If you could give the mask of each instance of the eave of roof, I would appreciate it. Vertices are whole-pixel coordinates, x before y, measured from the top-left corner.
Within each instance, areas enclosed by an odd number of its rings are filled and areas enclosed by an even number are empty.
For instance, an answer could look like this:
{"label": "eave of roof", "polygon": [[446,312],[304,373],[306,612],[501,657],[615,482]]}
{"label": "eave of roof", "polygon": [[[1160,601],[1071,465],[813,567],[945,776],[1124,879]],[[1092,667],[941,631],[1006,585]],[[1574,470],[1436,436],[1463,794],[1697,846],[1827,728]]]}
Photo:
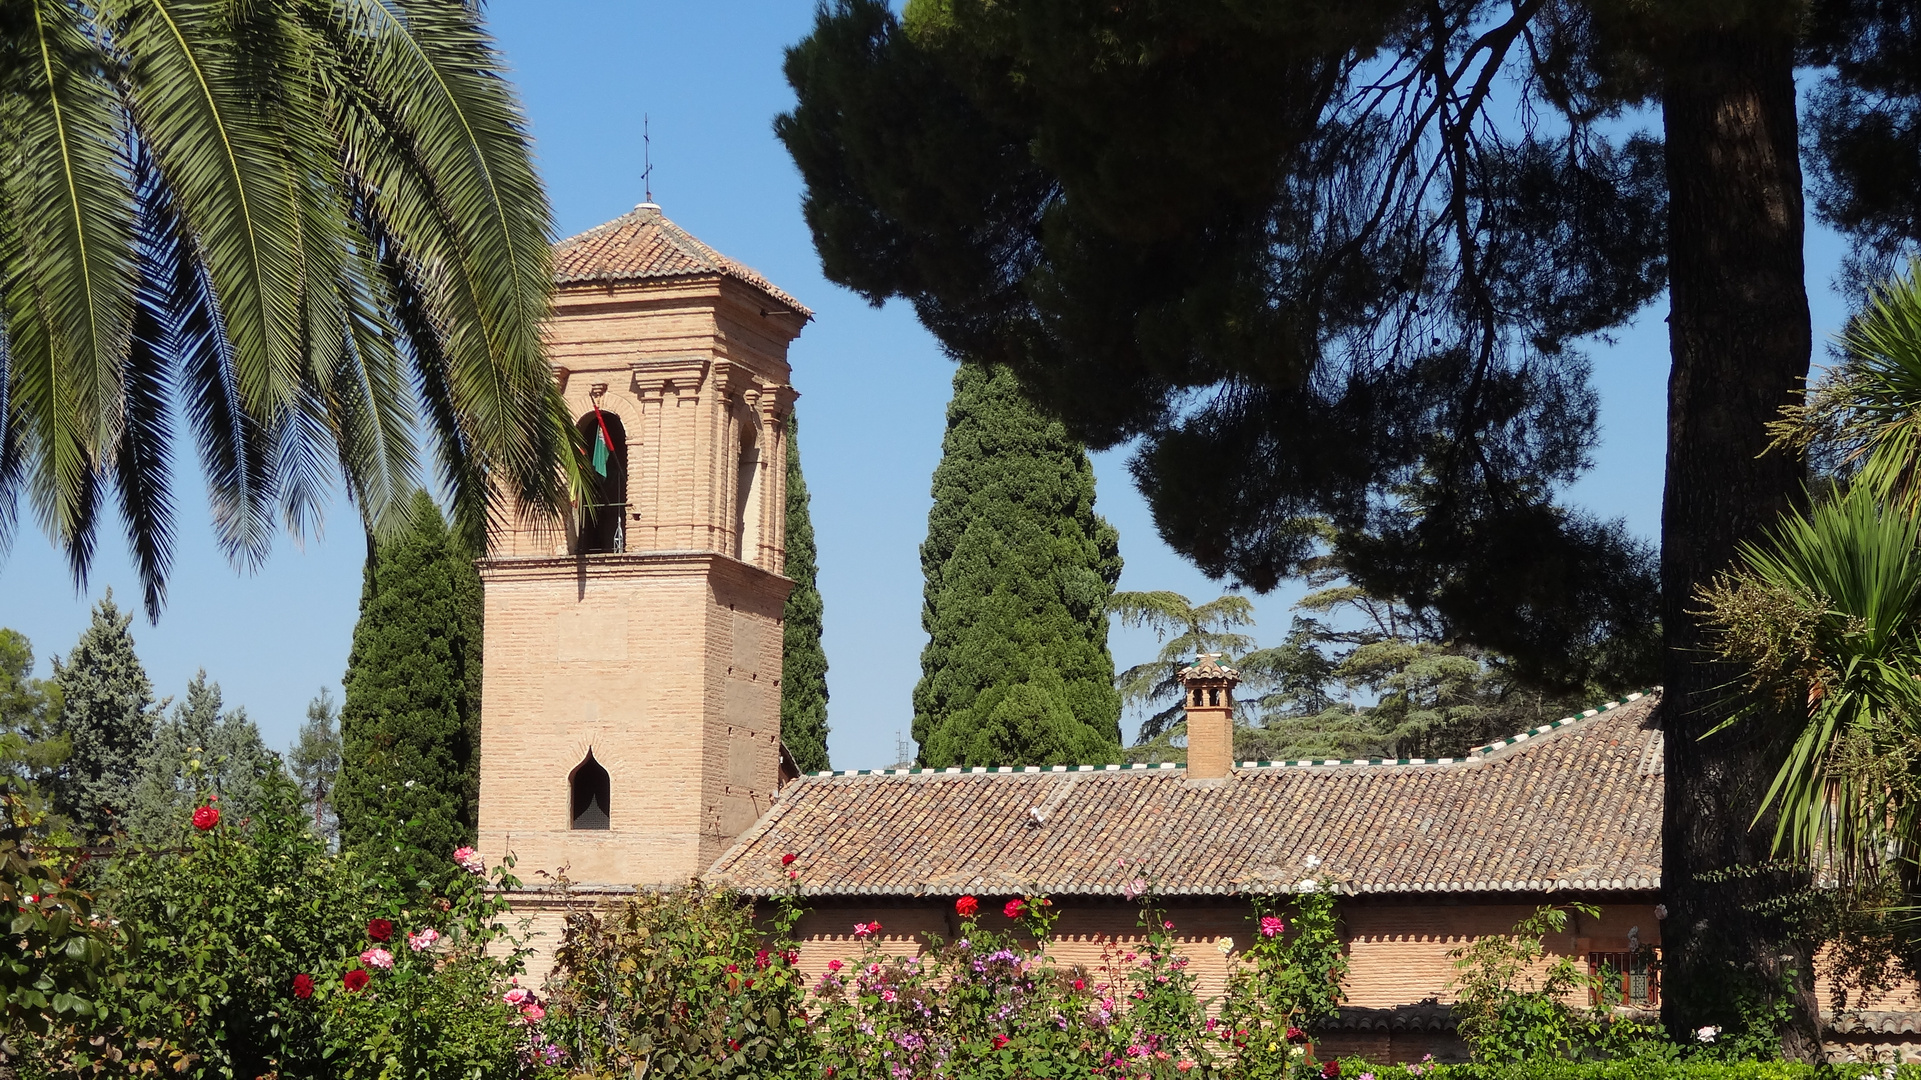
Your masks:
{"label": "eave of roof", "polygon": [[716,251],[664,216],[659,206],[644,202],[627,214],[559,242],[554,249],[554,279],[557,285],[606,284],[714,277],[731,279],[758,291],[779,306],[805,320],[813,318],[810,310],[755,270]]}

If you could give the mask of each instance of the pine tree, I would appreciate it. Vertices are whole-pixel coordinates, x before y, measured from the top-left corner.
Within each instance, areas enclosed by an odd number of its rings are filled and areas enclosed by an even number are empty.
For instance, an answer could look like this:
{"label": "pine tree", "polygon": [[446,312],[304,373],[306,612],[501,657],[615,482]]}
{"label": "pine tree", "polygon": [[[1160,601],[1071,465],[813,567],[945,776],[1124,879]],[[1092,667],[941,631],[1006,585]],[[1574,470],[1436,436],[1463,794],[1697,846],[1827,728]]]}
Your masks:
{"label": "pine tree", "polygon": [[121,615],[109,590],[93,610],[92,621],[64,662],[55,657],[53,679],[63,697],[57,730],[70,741],[70,755],[54,783],[55,806],[84,834],[103,835],[112,831],[128,808],[152,744],[158,712],[149,680],[137,656],[129,629],[132,615]]}
{"label": "pine tree", "polygon": [[312,812],[314,833],[331,842],[339,834],[339,819],[334,807],[334,789],[339,777],[341,758],[341,740],[335,724],[338,711],[329,690],[323,687],[307,707],[307,716],[289,758],[290,770]]}
{"label": "pine tree", "polygon": [[29,640],[17,631],[0,628],[0,799],[4,804],[4,838],[18,840],[24,831],[42,819],[48,804],[48,785],[70,753],[69,741],[56,733],[61,703],[59,688],[51,681],[33,678],[33,652]]}
{"label": "pine tree", "polygon": [[1005,369],[963,364],[956,374],[922,561],[926,581],[922,621],[930,639],[922,654],[923,675],[914,693],[914,732],[923,766],[1097,763],[1114,760],[1119,751],[1119,701],[1107,639],[1107,606],[1122,566],[1116,531],[1094,513],[1095,479],[1084,448],[1021,397],[1014,376]]}
{"label": "pine tree", "polygon": [[480,586],[471,551],[450,532],[438,507],[423,491],[415,496],[414,526],[396,540],[373,547],[365,574],[361,610],[351,649],[340,718],[342,758],[334,806],[339,815],[342,847],[352,848],[391,834],[404,849],[395,868],[407,882],[438,877],[451,865],[450,851],[476,837],[478,783],[480,642]]}
{"label": "pine tree", "polygon": [[156,727],[152,747],[147,755],[126,816],[126,829],[135,839],[158,843],[186,828],[189,810],[204,797],[211,797],[223,813],[236,821],[252,816],[260,809],[264,777],[281,768],[243,709],[224,710],[220,687],[208,681],[204,668],[190,682],[184,697]]}
{"label": "pine tree", "polygon": [[817,554],[810,512],[810,499],[801,469],[797,418],[790,413],[787,423],[786,575],[796,583],[784,606],[781,738],[802,772],[829,770],[827,707],[827,658],[822,644],[824,605],[817,584]]}

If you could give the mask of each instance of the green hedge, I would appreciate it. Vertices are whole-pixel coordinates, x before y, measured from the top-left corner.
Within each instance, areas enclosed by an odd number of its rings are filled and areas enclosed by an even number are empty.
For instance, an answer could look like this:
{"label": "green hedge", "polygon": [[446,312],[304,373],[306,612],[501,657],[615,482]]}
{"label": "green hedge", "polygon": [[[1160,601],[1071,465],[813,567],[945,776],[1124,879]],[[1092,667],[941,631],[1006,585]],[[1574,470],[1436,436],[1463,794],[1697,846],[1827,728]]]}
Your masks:
{"label": "green hedge", "polygon": [[[1347,1080],[1371,1073],[1379,1080],[1401,1080],[1409,1074],[1427,1080],[1849,1080],[1886,1077],[1888,1066],[1871,1064],[1813,1065],[1782,1061],[1749,1061],[1731,1062],[1700,1059],[1627,1058],[1603,1061],[1536,1060],[1530,1062],[1446,1065],[1434,1067],[1370,1066],[1344,1061],[1341,1074]],[[1901,1065],[1895,1069],[1895,1080],[1921,1080],[1921,1065]]]}

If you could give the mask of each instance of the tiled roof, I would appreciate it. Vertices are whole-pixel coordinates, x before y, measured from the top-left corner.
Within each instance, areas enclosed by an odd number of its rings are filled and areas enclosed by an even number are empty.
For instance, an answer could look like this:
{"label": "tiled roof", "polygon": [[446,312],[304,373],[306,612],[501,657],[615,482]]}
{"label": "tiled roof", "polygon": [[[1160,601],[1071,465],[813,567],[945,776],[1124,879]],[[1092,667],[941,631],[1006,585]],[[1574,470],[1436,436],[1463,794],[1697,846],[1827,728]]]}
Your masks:
{"label": "tiled roof", "polygon": [[1244,766],[1224,780],[1189,782],[1179,767],[910,771],[820,774],[789,783],[766,815],[709,870],[709,879],[761,895],[787,887],[779,856],[793,852],[806,895],[1005,895],[1033,890],[1062,895],[1116,894],[1141,871],[1167,896],[1192,896],[1292,890],[1306,878],[1321,878],[1350,893],[1645,891],[1660,887],[1663,743],[1652,717],[1659,695],[1647,693],[1478,749],[1468,757],[1442,762],[1362,762]]}
{"label": "tiled roof", "polygon": [[627,214],[558,243],[554,250],[555,279],[558,284],[606,283],[707,276],[726,276],[753,288],[804,317],[811,318],[811,311],[752,269],[714,250],[665,217],[659,206],[644,202]]}

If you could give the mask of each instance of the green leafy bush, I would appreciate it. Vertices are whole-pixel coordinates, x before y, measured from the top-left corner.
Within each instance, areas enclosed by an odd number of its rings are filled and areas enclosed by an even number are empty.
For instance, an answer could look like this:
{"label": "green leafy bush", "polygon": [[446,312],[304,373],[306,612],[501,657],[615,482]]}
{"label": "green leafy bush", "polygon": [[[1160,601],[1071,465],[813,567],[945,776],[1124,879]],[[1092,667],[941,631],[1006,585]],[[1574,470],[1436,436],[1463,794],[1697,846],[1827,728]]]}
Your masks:
{"label": "green leafy bush", "polygon": [[1457,972],[1452,984],[1458,995],[1454,1008],[1461,1034],[1478,1062],[1534,1062],[1562,1058],[1644,1056],[1664,1045],[1659,1029],[1614,1015],[1609,981],[1587,972],[1573,957],[1561,956],[1541,968],[1546,955],[1544,936],[1565,931],[1570,909],[1598,918],[1599,908],[1575,903],[1566,907],[1542,907],[1516,925],[1511,934],[1486,936],[1451,952]]}
{"label": "green leafy bush", "polygon": [[1607,1060],[1579,1061],[1546,1057],[1522,1062],[1489,1062],[1449,1065],[1370,1066],[1357,1060],[1342,1060],[1338,1074],[1347,1080],[1366,1078],[1373,1080],[1487,1080],[1870,1080],[1916,1080],[1921,1077],[1921,1066],[1861,1064],[1839,1065],[1814,1065],[1776,1060],[1726,1061],[1703,1058],[1684,1060],[1636,1056]]}
{"label": "green leafy bush", "polygon": [[751,906],[732,893],[709,890],[696,883],[682,889],[643,892],[601,914],[582,907],[571,911],[555,958],[559,981],[552,985],[546,1034],[579,1068],[601,1075],[651,1075],[704,1077],[800,1075],[812,1055],[805,1027],[804,992],[790,936],[799,907],[785,904],[770,928],[756,926]]}
{"label": "green leafy bush", "polygon": [[[121,934],[141,948],[117,951],[93,995],[95,1009],[25,1042],[28,1076],[310,1077],[495,1080],[528,1075],[552,1056],[540,1033],[540,1005],[523,991],[504,1001],[524,955],[498,924],[504,904],[487,893],[488,879],[470,871],[430,894],[399,882],[390,864],[360,854],[333,855],[310,830],[298,789],[277,770],[266,778],[257,814],[235,821],[210,800],[193,809],[192,826],[179,848],[123,850],[107,869],[104,907]],[[505,868],[495,868],[492,886],[515,884]]]}

